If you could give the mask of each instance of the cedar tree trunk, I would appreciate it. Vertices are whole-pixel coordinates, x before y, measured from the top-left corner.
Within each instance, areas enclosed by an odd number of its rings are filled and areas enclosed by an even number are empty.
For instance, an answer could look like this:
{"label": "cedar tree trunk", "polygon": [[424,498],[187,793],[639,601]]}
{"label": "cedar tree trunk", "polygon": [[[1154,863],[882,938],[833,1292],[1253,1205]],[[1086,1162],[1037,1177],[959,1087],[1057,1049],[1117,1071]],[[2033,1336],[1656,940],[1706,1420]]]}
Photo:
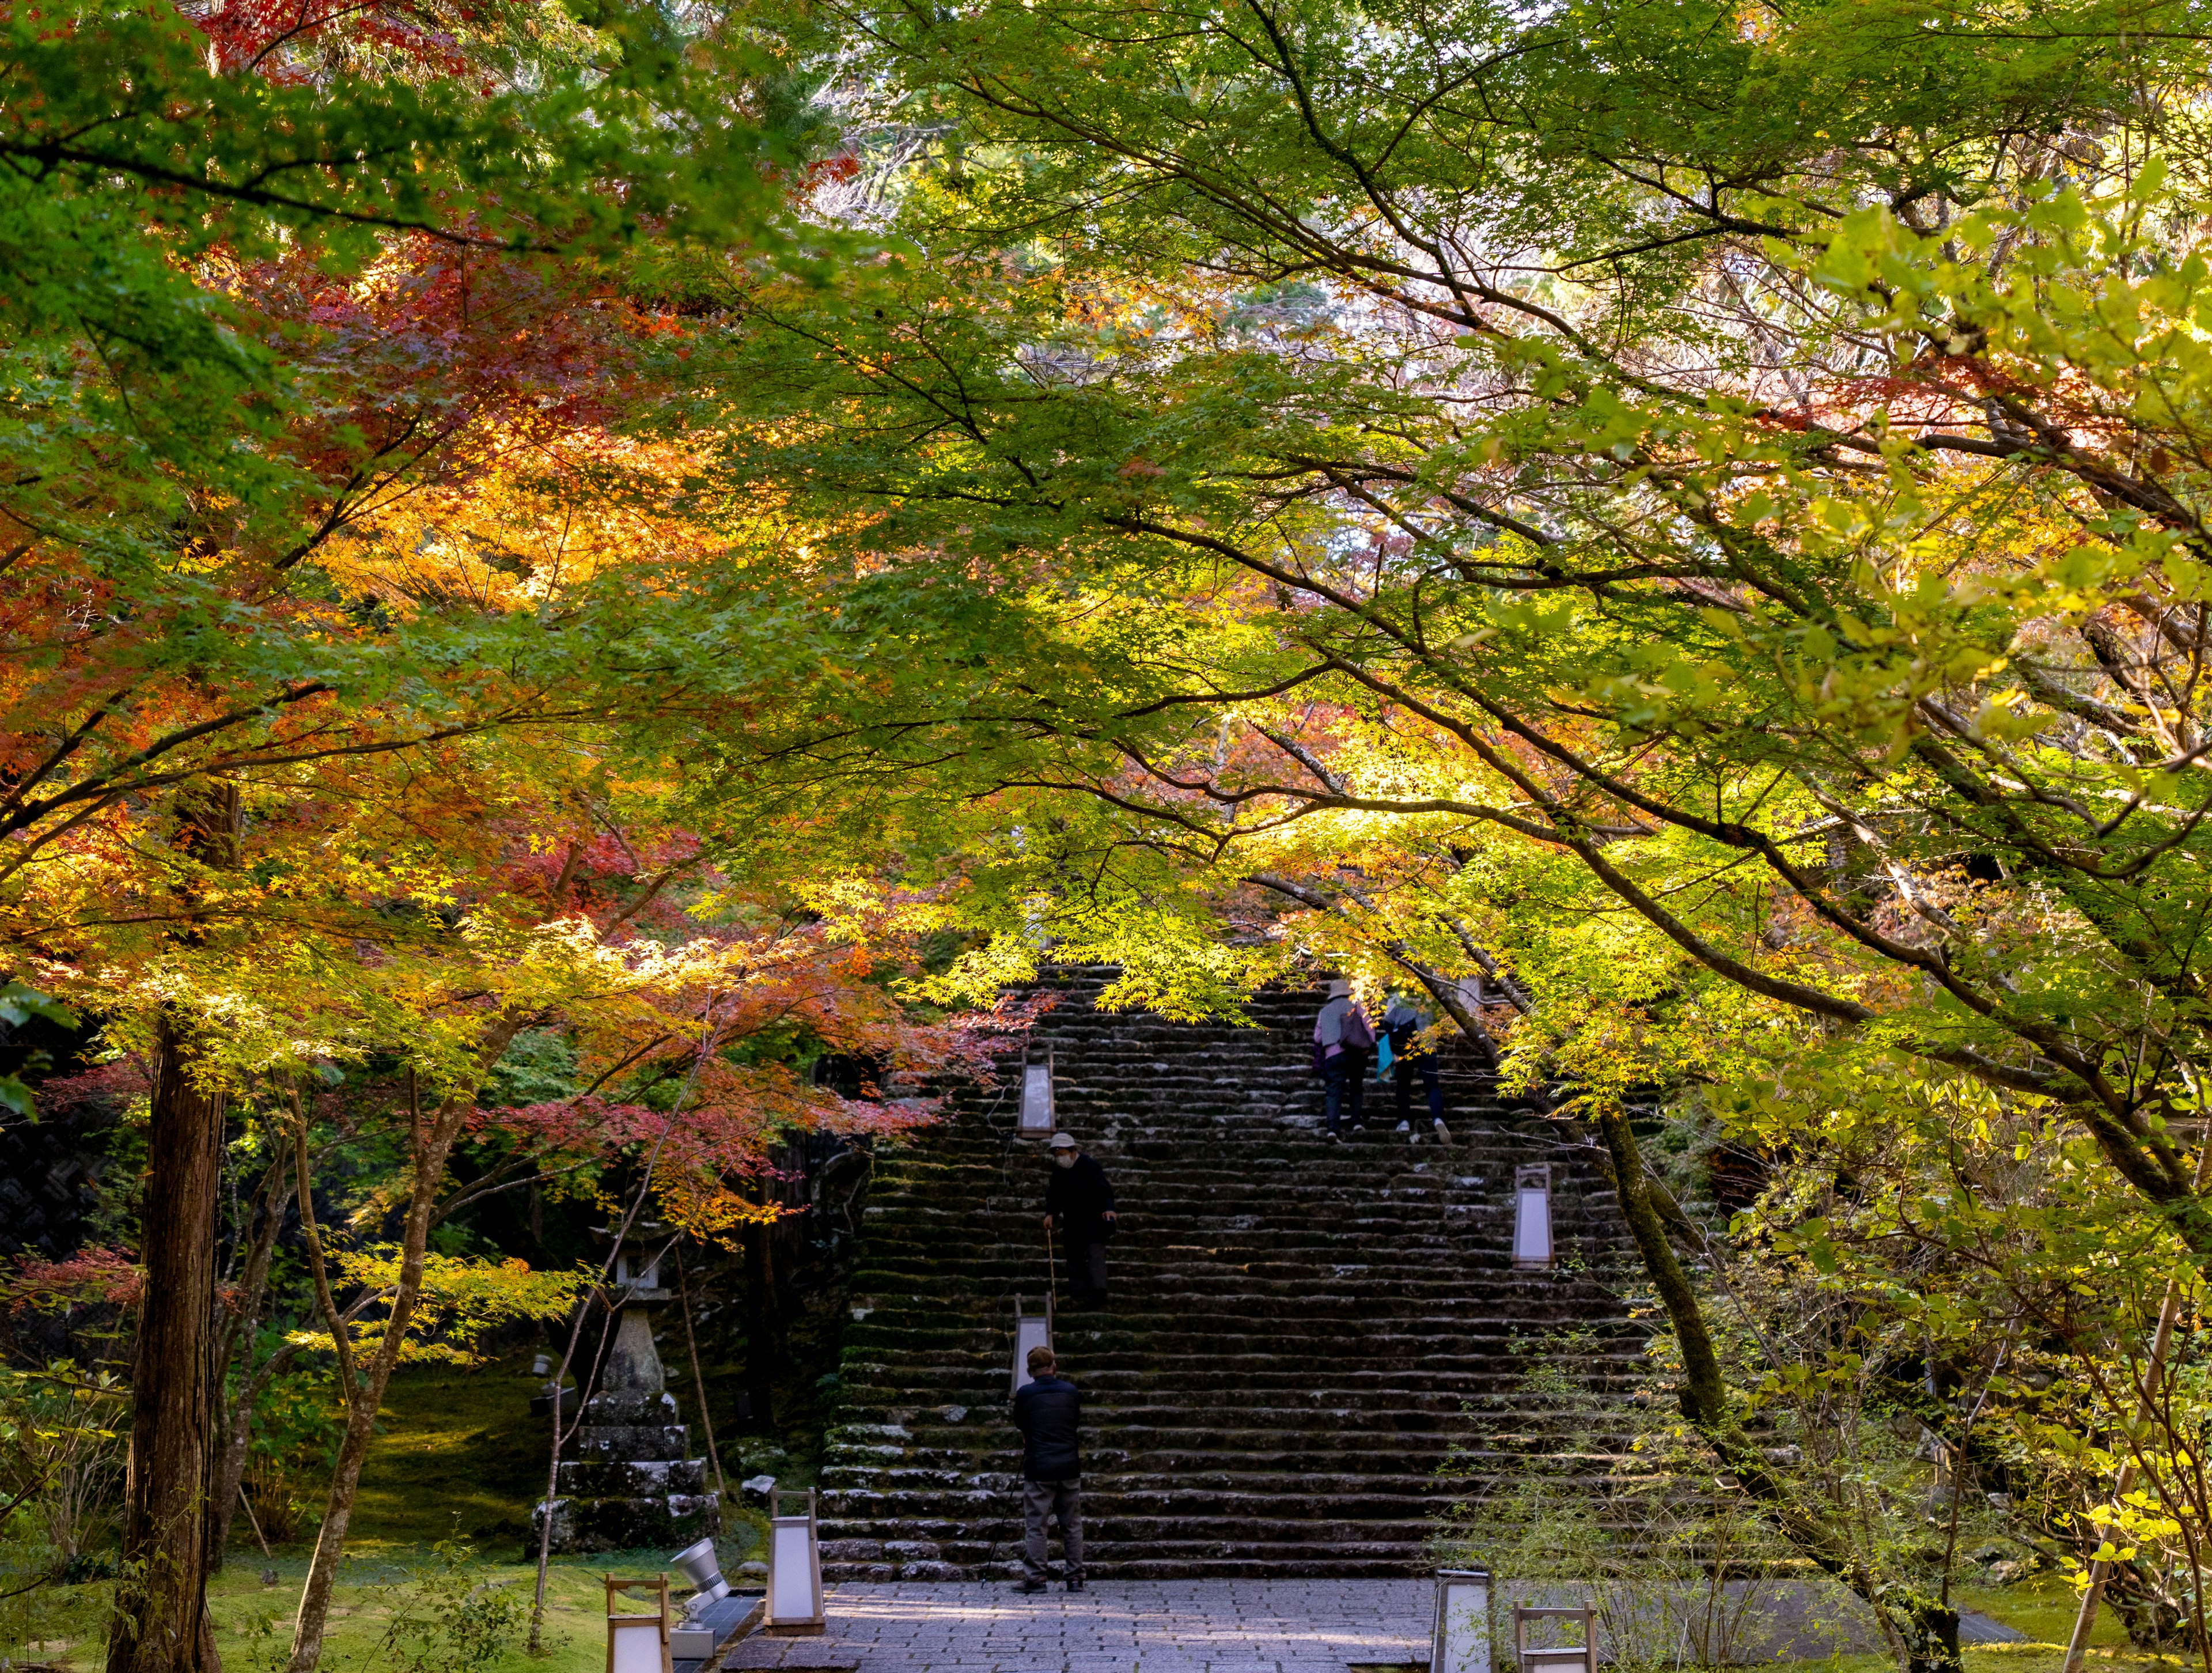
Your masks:
{"label": "cedar tree trunk", "polygon": [[197,1054],[189,1033],[166,1011],[159,1020],[158,1064],[152,1100],[141,1240],[146,1281],[139,1310],[122,1541],[123,1571],[110,1637],[106,1673],[219,1673],[220,1662],[205,1605],[205,1577],[210,1566],[217,1423],[214,1366],[216,1222],[223,1158],[222,1094],[193,1078]]}
{"label": "cedar tree trunk", "polygon": [[[142,1203],[141,1255],[145,1271],[132,1379],[132,1414],[122,1529],[121,1569],[110,1633],[106,1673],[219,1673],[220,1659],[205,1608],[205,1581],[210,1562],[217,1428],[216,1235],[223,1161],[223,1097],[219,1085],[198,1074],[204,1058],[192,1019],[166,1005],[156,1018],[156,1070],[149,1116],[148,1172]],[[186,786],[178,792],[174,844],[185,879],[179,891],[189,924],[197,894],[192,868],[228,868],[237,862],[242,807],[238,786],[219,781]]]}

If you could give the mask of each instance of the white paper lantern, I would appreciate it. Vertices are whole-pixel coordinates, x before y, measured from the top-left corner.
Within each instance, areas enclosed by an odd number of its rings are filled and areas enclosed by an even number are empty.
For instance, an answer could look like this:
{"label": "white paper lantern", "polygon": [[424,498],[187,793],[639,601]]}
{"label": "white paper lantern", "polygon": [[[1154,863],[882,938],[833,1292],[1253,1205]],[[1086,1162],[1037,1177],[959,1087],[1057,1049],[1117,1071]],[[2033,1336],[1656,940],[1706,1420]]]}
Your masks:
{"label": "white paper lantern", "polygon": [[[667,1580],[665,1574],[625,1581],[610,1573],[603,1576],[608,1632],[606,1673],[671,1673],[670,1627]],[[616,1613],[617,1604],[641,1592],[653,1599],[653,1614]]]}
{"label": "white paper lantern", "polygon": [[1516,1171],[1514,1241],[1514,1265],[1518,1269],[1547,1268],[1554,1263],[1550,1201],[1550,1168],[1548,1163],[1521,1165]]}
{"label": "white paper lantern", "polygon": [[1027,1365],[1029,1352],[1036,1347],[1052,1348],[1052,1323],[1048,1298],[1043,1312],[1029,1312],[1027,1300],[1018,1296],[1015,1299],[1016,1312],[1011,1388],[1017,1392],[1030,1378]]}
{"label": "white paper lantern", "polygon": [[1493,1673],[1491,1575],[1482,1568],[1440,1570],[1437,1575],[1435,1614],[1431,1663],[1431,1673]]}
{"label": "white paper lantern", "polygon": [[1049,1050],[1044,1062],[1024,1064],[1018,1119],[1018,1131],[1024,1135],[1049,1136],[1054,1131],[1054,1065]]}
{"label": "white paper lantern", "polygon": [[[763,1630],[781,1637],[821,1634],[825,1627],[820,1567],[815,1489],[769,1489],[770,1523],[768,1559],[769,1569]],[[780,1509],[781,1500],[799,1498],[803,1493],[806,1507],[803,1515],[784,1515]]]}
{"label": "white paper lantern", "polygon": [[663,1623],[654,1616],[611,1616],[607,1620],[609,1640],[607,1673],[669,1673],[669,1647]]}

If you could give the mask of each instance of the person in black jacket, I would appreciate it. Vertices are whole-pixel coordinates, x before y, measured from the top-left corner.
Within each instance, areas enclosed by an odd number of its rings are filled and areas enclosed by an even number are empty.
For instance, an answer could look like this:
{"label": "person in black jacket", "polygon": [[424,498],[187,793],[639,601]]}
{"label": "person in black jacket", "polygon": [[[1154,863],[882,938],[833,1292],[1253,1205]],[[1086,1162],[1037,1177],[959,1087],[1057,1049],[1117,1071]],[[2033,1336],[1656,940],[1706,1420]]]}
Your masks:
{"label": "person in black jacket", "polygon": [[1016,1589],[1033,1594],[1047,1587],[1048,1517],[1057,1517],[1065,1553],[1066,1588],[1072,1593],[1084,1591],[1083,1545],[1079,1500],[1079,1427],[1081,1397],[1075,1384],[1056,1374],[1054,1350],[1041,1345],[1030,1350],[1026,1363],[1032,1380],[1019,1389],[1013,1398],[1013,1422],[1024,1437],[1025,1541],[1023,1579]]}
{"label": "person in black jacket", "polygon": [[1113,1234],[1116,1221],[1115,1197],[1109,1183],[1097,1161],[1080,1153],[1073,1135],[1058,1133],[1049,1143],[1055,1165],[1047,1190],[1045,1226],[1058,1224],[1065,1246],[1070,1304],[1076,1308],[1101,1306],[1108,1298],[1104,1244]]}

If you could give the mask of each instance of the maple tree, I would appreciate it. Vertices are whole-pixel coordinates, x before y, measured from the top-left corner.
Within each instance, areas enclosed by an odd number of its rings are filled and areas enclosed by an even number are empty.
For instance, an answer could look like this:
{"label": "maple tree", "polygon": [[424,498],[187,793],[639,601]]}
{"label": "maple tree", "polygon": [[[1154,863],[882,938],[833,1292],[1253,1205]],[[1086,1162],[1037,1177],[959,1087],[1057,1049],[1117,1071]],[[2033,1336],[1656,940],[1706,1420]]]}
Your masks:
{"label": "maple tree", "polygon": [[[1054,953],[1123,961],[1121,1001],[1233,1010],[1237,988],[1309,949],[1430,984],[1519,1084],[1593,1125],[1674,1339],[1682,1409],[1711,1452],[1806,1554],[1864,1595],[1915,1669],[1957,1666],[1956,1613],[1923,1568],[1876,1565],[1755,1445],[1670,1206],[1628,1119],[1644,1089],[1701,1087],[1740,1130],[1818,1147],[1825,1099],[1849,1106],[1897,1059],[1928,1086],[1977,1086],[2033,1118],[2047,1166],[2094,1165],[2117,1217],[2203,1263],[2212,1226],[2184,1138],[2203,1037],[2203,757],[2205,160],[2193,106],[2202,45],[2159,6],[2045,8],[2016,27],[1967,8],[1816,7],[1753,22],[1729,9],[1273,6],[980,5],[952,21],[893,8],[833,8],[839,51],[866,42],[847,132],[896,178],[891,223],[921,255],[826,300],[790,286],[729,293],[734,330],[699,369],[725,427],[713,479],[732,505],[766,480],[848,584],[818,633],[819,693],[718,738],[730,800],[767,802],[793,776],[860,805],[851,828],[959,830],[973,910],[1000,937],[969,969],[981,984]],[[1992,1341],[1955,1335],[1970,1383],[1994,1377]]]}
{"label": "maple tree", "polygon": [[[254,785],[244,800],[241,852],[222,874],[204,932],[181,940],[155,918],[127,941],[110,922],[76,924],[59,892],[45,895],[44,978],[106,1019],[106,1039],[150,1059],[173,1013],[191,1019],[211,1082],[246,1092],[270,1155],[252,1232],[241,1319],[258,1317],[274,1233],[288,1195],[313,1225],[313,1151],[387,1134],[380,1179],[348,1213],[344,1244],[331,1248],[327,1227],[307,1234],[320,1329],[240,1372],[260,1382],[301,1351],[335,1355],[345,1421],[295,1633],[294,1666],[314,1665],[358,1481],[390,1375],[427,1333],[453,1338],[438,1300],[466,1277],[430,1247],[435,1228],[501,1192],[543,1187],[590,1197],[632,1156],[650,1153],[658,1208],[671,1221],[711,1237],[760,1215],[746,1190],[777,1135],[793,1129],[895,1133],[930,1114],[927,1100],[848,1099],[807,1082],[787,1061],[795,1043],[878,1059],[899,1072],[975,1074],[997,1042],[962,1025],[916,1025],[879,978],[911,965],[909,915],[838,886],[808,910],[727,876],[698,839],[677,830],[653,839],[597,778],[605,761],[568,744],[557,751],[480,743],[447,750],[428,784],[397,784],[357,763]],[[481,1104],[482,1084],[522,1029],[558,1029],[574,1056],[576,1092],[517,1106]],[[408,1064],[400,1107],[266,1092],[376,1054]],[[495,1262],[476,1271],[489,1303],[551,1306],[573,1294],[573,1280],[514,1273]],[[35,873],[50,888],[82,887],[113,913],[115,877],[87,859]],[[588,823],[565,834],[539,823],[556,758],[567,764],[566,794]],[[303,841],[344,855],[343,889],[300,849]],[[234,1407],[225,1487],[235,1493],[243,1410]],[[680,1114],[665,1104],[672,1077],[691,1089]]]}
{"label": "maple tree", "polygon": [[[1231,1015],[1255,982],[1322,962],[1374,987],[1418,980],[1508,1080],[1601,1143],[1672,1335],[1662,1353],[1697,1457],[1729,1472],[1795,1549],[1867,1597],[1912,1670],[1960,1665],[1949,1578],[1892,1524],[1838,1513],[1827,1410],[1893,1409],[1970,1462],[2004,1433],[2039,1462],[2041,1515],[2185,1548],[2206,1523],[2167,1317],[2212,1249],[2202,1171],[2203,739],[2208,160],[2194,106],[2203,50],[2178,6],[1717,8],[987,3],[951,16],[863,4],[770,9],[690,39],[652,11],[502,21],[428,6],[12,21],[0,171],[5,362],[7,657],[0,660],[0,897],[21,985],[95,1014],[149,1066],[160,1189],[148,1193],[131,1543],[150,1579],[112,1666],[209,1665],[190,1522],[216,1409],[196,1358],[210,1327],[214,1148],[240,1096],[381,1053],[407,1063],[411,1095],[356,1112],[404,1159],[323,1264],[318,1303],[348,1422],[292,1658],[312,1667],[377,1400],[447,1278],[428,1240],[441,1214],[528,1183],[636,1189],[697,1234],[738,1229],[770,1132],[915,1118],[802,1083],[789,1038],[916,1068],[973,1068],[982,1036],[917,1026],[885,982],[974,1000],[1054,953],[1118,964],[1109,1002]],[[1718,1131],[1787,1161],[1740,1225],[1687,1209],[1629,1117],[1657,1087],[1681,1132]],[[579,1062],[572,1092],[506,1109],[481,1091],[523,1031],[556,1030]],[[337,1128],[281,1098],[262,1235]],[[2063,1412],[2014,1376],[2023,1331],[2058,1337],[2096,1390]],[[914,937],[955,924],[991,937],[925,983]],[[813,66],[834,80],[841,132],[767,82]],[[880,258],[818,283],[856,224],[882,231]],[[2087,1329],[2063,1298],[2087,1281],[2118,1298],[2111,1323]],[[1778,1463],[1760,1426],[1800,1435],[1805,1460]],[[2093,1276],[2175,1267],[2177,1288]]]}
{"label": "maple tree", "polygon": [[[112,1669],[215,1665],[202,1595],[211,1536],[228,1523],[211,1348],[221,1139],[248,1051],[212,1001],[227,964],[335,903],[321,930],[412,897],[408,878],[380,899],[346,894],[349,861],[279,805],[314,767],[348,763],[364,794],[377,763],[502,728],[605,721],[653,699],[632,687],[609,701],[582,632],[552,632],[533,609],[475,609],[460,560],[434,608],[396,611],[348,588],[328,560],[363,524],[415,490],[477,479],[490,464],[590,425],[649,327],[618,277],[640,251],[712,240],[756,255],[772,249],[788,147],[728,92],[761,70],[742,41],[677,32],[658,13],[385,4],[7,12],[0,65],[0,247],[11,280],[0,303],[0,524],[8,655],[0,664],[0,901],[19,966],[100,994],[114,1033],[143,1046],[153,1075],[124,1560]],[[496,1056],[498,1022],[476,1044]]]}

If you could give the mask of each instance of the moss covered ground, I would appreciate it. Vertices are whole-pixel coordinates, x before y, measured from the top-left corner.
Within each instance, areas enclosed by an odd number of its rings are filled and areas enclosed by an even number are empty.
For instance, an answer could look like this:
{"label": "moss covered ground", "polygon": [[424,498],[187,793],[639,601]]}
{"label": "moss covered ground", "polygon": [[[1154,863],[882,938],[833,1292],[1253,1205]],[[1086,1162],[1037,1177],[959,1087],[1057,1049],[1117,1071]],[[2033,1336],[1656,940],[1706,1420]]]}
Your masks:
{"label": "moss covered ground", "polygon": [[[385,1642],[393,1615],[420,1597],[422,1576],[441,1570],[435,1545],[457,1539],[470,1547],[469,1579],[529,1600],[536,1573],[526,1550],[531,1506],[545,1492],[547,1421],[528,1409],[537,1383],[526,1353],[472,1368],[424,1365],[396,1375],[381,1415],[381,1433],[363,1474],[323,1665],[332,1673],[409,1673],[416,1650]],[[237,1517],[225,1567],[210,1588],[224,1665],[234,1673],[266,1673],[283,1665],[293,1614],[309,1562],[324,1484],[308,1477],[297,1484],[298,1524],[264,1554],[246,1516]],[[605,1667],[602,1574],[651,1574],[665,1567],[668,1553],[656,1550],[556,1558],[549,1572],[546,1655],[532,1658],[519,1646],[471,1666],[470,1673],[594,1673]],[[0,1602],[0,1663],[91,1673],[101,1664],[108,1586],[47,1586]],[[766,1526],[758,1511],[732,1506],[720,1548],[728,1568],[759,1552]],[[724,1463],[733,1490],[747,1459],[786,1460],[787,1454],[761,1438],[734,1437]]]}

